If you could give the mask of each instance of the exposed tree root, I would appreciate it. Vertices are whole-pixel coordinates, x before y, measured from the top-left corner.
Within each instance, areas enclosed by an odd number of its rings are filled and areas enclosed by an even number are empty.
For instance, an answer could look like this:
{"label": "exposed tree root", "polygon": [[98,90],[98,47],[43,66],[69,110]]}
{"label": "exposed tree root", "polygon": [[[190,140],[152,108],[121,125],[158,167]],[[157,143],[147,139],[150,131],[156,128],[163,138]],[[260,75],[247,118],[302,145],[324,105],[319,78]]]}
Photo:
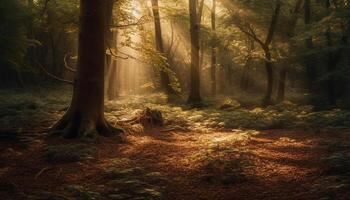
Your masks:
{"label": "exposed tree root", "polygon": [[134,124],[138,124],[155,126],[163,126],[164,122],[164,120],[162,114],[159,110],[149,109],[151,108],[146,108],[146,109],[130,120],[122,121],[123,123]]}
{"label": "exposed tree root", "polygon": [[96,120],[87,118],[83,118],[78,115],[71,115],[67,113],[66,115],[51,128],[51,135],[56,136],[61,136],[65,138],[85,138],[94,137],[98,135],[109,137],[107,136],[114,136],[124,132],[122,128],[112,127],[102,116]]}

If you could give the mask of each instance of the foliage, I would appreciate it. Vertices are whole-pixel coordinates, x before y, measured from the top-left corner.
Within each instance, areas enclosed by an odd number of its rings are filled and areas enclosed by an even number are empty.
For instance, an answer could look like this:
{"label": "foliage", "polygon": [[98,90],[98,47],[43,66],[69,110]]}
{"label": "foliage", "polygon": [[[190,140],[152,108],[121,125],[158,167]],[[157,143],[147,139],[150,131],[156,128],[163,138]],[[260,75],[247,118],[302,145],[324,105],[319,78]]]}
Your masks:
{"label": "foliage", "polygon": [[0,20],[1,24],[0,35],[0,66],[3,68],[9,67],[17,71],[22,69],[24,65],[24,57],[26,54],[27,48],[36,42],[27,38],[27,31],[26,27],[30,18],[30,12],[24,7],[23,3],[19,0],[10,1],[0,1]]}

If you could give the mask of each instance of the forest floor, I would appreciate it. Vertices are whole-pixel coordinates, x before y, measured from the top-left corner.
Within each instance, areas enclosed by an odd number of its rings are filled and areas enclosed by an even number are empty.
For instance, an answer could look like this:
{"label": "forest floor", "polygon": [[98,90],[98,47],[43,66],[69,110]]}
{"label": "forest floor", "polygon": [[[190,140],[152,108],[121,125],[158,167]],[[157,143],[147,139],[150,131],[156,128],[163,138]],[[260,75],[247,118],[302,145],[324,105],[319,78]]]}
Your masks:
{"label": "forest floor", "polygon": [[106,115],[110,122],[129,118],[147,107],[161,110],[166,121],[164,127],[146,127],[136,126],[130,129],[130,133],[123,135],[123,143],[114,138],[97,138],[82,140],[69,140],[46,137],[47,129],[62,115],[68,104],[70,95],[66,93],[66,89],[53,89],[49,95],[46,90],[37,90],[22,94],[11,91],[0,92],[0,126],[2,130],[0,136],[0,199],[10,200],[15,199],[53,199],[57,200],[116,199],[215,200],[250,199],[350,199],[350,129],[346,126],[350,116],[347,111],[338,110],[315,112],[306,107],[297,106],[290,103],[284,105],[266,109],[258,108],[232,108],[225,110],[215,107],[211,107],[195,110],[174,104],[169,106],[157,98],[130,97],[126,100],[107,102]]}

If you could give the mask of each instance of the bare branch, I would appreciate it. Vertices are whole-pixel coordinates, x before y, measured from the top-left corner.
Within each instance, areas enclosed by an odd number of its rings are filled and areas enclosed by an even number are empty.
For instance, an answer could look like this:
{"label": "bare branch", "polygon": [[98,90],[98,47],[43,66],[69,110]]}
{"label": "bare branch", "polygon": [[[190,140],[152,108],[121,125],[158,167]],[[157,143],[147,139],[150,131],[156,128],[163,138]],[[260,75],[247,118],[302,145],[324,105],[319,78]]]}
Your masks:
{"label": "bare branch", "polygon": [[68,54],[65,54],[64,59],[64,67],[68,70],[74,73],[76,72],[76,70],[68,66],[67,59],[66,61],[67,57]]}
{"label": "bare branch", "polygon": [[42,65],[42,64],[36,61],[35,61],[37,66],[46,74],[50,77],[56,80],[69,84],[74,85],[74,82],[69,80],[63,79],[56,76],[47,71]]}
{"label": "bare branch", "polygon": [[118,50],[118,53],[122,54],[129,57],[130,58],[135,60],[141,63],[146,64],[151,64],[147,62],[133,56],[124,52],[122,52]]}
{"label": "bare branch", "polygon": [[137,22],[132,23],[128,24],[114,25],[109,25],[109,27],[119,29],[123,29],[128,28],[132,26],[138,26],[143,24],[147,22],[144,21],[144,18],[147,16],[143,16],[137,20]]}
{"label": "bare branch", "polygon": [[129,59],[129,57],[125,57],[119,56],[113,52],[113,51],[109,45],[108,47],[110,55],[116,58],[125,59],[125,60]]}
{"label": "bare branch", "polygon": [[240,29],[240,31],[244,33],[260,44],[263,48],[265,47],[265,43],[261,40],[259,39],[254,30],[250,25],[251,24],[247,25],[247,27],[249,31],[245,30],[242,26],[238,25],[235,26]]}

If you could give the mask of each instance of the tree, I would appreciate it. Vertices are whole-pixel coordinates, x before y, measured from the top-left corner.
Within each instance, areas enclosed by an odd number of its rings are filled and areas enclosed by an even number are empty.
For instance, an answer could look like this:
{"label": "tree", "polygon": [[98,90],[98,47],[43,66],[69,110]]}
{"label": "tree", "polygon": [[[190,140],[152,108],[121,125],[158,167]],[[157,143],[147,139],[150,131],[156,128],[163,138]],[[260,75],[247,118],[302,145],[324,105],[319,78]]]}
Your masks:
{"label": "tree", "polygon": [[[315,80],[315,75],[313,63],[313,57],[314,56],[310,55],[306,57],[305,62],[305,66],[307,74],[308,84],[309,88],[309,92],[315,92],[313,91],[313,87]],[[310,26],[311,22],[312,23],[311,19],[312,15],[311,0],[305,0],[304,7],[304,22],[306,27]],[[313,38],[314,37],[310,36],[305,39],[305,43],[306,47],[310,50],[313,50],[314,47]]]}
{"label": "tree", "polygon": [[215,42],[216,36],[216,0],[213,0],[212,4],[211,17],[212,35],[212,45],[211,49],[212,53],[211,58],[211,89],[212,95],[216,95],[216,59],[217,61],[216,54],[216,46]]}
{"label": "tree", "polygon": [[[152,4],[152,8],[154,20],[155,35],[156,47],[157,51],[162,54],[165,54],[162,35],[161,23],[159,11],[159,5],[158,0],[151,0]],[[170,78],[165,68],[168,66],[163,66],[161,70],[160,71],[161,84],[163,89],[168,95],[177,93],[174,90],[171,85]]]}
{"label": "tree", "polygon": [[107,5],[105,0],[80,0],[80,17],[79,36],[78,59],[78,65],[75,80],[73,95],[70,107],[63,117],[53,126],[52,131],[55,133],[69,138],[90,136],[98,134],[106,136],[122,131],[113,127],[105,120],[104,113],[104,76],[105,42],[105,29],[106,17],[105,13]]}
{"label": "tree", "polygon": [[265,96],[262,101],[262,105],[267,106],[265,105],[270,105],[272,102],[272,98],[274,79],[274,72],[272,59],[271,48],[270,46],[273,40],[274,35],[276,31],[278,21],[281,10],[281,4],[280,0],[277,0],[273,14],[271,18],[270,25],[268,29],[268,32],[265,40],[262,40],[255,32],[251,24],[248,23],[244,26],[239,25],[235,25],[244,33],[250,37],[254,40],[260,45],[264,52],[265,60],[265,66],[267,78],[267,85],[266,92]]}
{"label": "tree", "polygon": [[106,45],[110,52],[106,54],[106,65],[105,63],[106,71],[106,88],[107,98],[111,100],[112,100],[118,97],[118,89],[116,84],[118,68],[117,63],[117,58],[114,58],[112,54],[112,48],[118,49],[117,48],[116,41],[117,33],[111,29],[111,25],[113,24],[114,20],[113,16],[114,0],[107,0],[106,24],[106,33],[105,39]]}
{"label": "tree", "polygon": [[[288,22],[288,27],[285,34],[287,39],[288,47],[288,52],[289,56],[291,54],[294,47],[294,45],[292,39],[295,35],[295,30],[298,19],[298,16],[301,10],[302,10],[303,0],[297,0],[295,4],[295,6],[292,12],[292,16]],[[277,102],[281,102],[285,100],[285,92],[286,84],[287,72],[288,68],[284,65],[280,68],[279,77],[278,89],[277,98]]]}
{"label": "tree", "polygon": [[198,25],[197,1],[195,0],[189,0],[189,5],[190,23],[190,27],[191,49],[191,77],[190,88],[190,92],[188,100],[188,103],[194,104],[201,104],[200,88],[199,59],[199,23]]}

